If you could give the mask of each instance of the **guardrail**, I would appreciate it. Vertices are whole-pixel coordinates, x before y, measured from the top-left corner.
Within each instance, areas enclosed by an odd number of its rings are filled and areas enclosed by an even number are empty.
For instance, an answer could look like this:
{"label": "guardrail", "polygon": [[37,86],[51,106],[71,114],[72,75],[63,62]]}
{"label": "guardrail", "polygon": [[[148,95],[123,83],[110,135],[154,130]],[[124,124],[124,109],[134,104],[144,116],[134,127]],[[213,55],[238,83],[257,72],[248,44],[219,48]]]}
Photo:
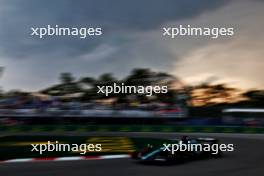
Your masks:
{"label": "guardrail", "polygon": [[183,132],[194,133],[198,132],[207,133],[264,133],[264,127],[249,127],[231,126],[233,127],[227,126],[189,126],[157,125],[22,125],[18,126],[0,126],[0,132],[15,132],[13,133],[22,132]]}

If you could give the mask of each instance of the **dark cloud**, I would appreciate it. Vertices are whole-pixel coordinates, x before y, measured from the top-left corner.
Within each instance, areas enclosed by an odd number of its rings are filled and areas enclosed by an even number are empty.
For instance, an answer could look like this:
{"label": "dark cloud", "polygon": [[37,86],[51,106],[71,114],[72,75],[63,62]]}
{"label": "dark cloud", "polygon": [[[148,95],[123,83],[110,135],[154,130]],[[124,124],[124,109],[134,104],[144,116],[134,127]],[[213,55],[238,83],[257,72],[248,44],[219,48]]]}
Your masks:
{"label": "dark cloud", "polygon": [[[143,35],[158,29],[164,24],[181,20],[194,18],[206,12],[215,10],[227,4],[228,0],[220,0],[216,1],[208,0],[44,0],[29,0],[25,1],[17,0],[11,0],[9,1],[0,1],[0,64],[6,66],[6,73],[4,76],[4,87],[12,88],[39,89],[55,82],[59,73],[67,71],[72,72],[77,76],[84,75],[97,75],[104,72],[114,72],[121,76],[132,68],[137,67],[152,67],[167,70],[176,58],[168,53],[166,47],[155,43],[157,40],[152,41],[151,37],[140,41]],[[55,37],[40,39],[30,36],[30,28],[46,26],[47,24],[73,27],[96,26],[104,27],[104,36],[91,39],[79,39],[75,37]]]}
{"label": "dark cloud", "polygon": [[[24,58],[45,53],[56,52],[66,53],[70,56],[75,56],[93,49],[100,44],[108,40],[110,36],[121,31],[130,32],[154,29],[164,23],[175,20],[194,17],[208,10],[213,10],[221,6],[227,2],[226,0],[213,1],[209,0],[167,0],[163,1],[159,0],[107,0],[46,0],[48,1],[32,0],[23,1],[17,0],[2,2],[8,10],[0,11],[1,17],[0,33],[1,41],[1,48],[3,53],[14,58]],[[68,26],[101,26],[105,29],[105,33],[104,37],[91,40],[85,40],[66,37],[44,39],[38,39],[30,37],[30,27],[35,26],[44,26],[48,24],[56,24]]]}

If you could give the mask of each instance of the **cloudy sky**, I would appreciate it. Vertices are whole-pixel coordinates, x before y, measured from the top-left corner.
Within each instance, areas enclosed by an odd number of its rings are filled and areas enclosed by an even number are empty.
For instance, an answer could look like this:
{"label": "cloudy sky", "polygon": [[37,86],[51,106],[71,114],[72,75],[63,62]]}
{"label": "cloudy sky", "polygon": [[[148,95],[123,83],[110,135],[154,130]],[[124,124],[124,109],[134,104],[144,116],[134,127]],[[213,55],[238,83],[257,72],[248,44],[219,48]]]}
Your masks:
{"label": "cloudy sky", "polygon": [[[0,80],[0,86],[6,90],[14,89],[31,90],[38,90],[58,82],[58,77],[61,72],[72,72],[76,77],[87,76],[97,76],[108,71],[119,77],[127,75],[131,69],[138,67],[146,67],[171,73],[177,76],[188,84],[195,84],[208,80],[212,80],[216,83],[223,82],[233,86],[245,89],[252,88],[264,88],[263,72],[264,68],[263,58],[264,54],[264,36],[263,32],[264,24],[264,1],[260,0],[139,0],[50,0],[43,1],[39,0],[29,0],[25,1],[17,0],[0,0],[0,66],[5,66],[5,71]],[[74,37],[58,37],[39,39],[30,35],[30,27],[45,26],[49,24],[73,27],[102,27],[104,33],[101,37],[81,39]],[[212,27],[234,27],[235,35],[231,37],[221,37],[217,39],[213,39],[206,37],[183,37],[172,39],[162,37],[162,26],[175,26],[189,24],[193,26]]]}

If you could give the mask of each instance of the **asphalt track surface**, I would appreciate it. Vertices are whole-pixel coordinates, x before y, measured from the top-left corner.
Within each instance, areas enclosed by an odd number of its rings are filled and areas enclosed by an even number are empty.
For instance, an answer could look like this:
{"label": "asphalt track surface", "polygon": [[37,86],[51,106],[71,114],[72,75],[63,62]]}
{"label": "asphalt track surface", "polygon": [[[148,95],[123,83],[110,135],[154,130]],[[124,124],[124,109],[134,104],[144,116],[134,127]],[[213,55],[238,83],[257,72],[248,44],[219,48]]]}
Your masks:
{"label": "asphalt track surface", "polygon": [[[128,158],[126,159],[99,160],[87,161],[71,161],[49,162],[47,161],[43,162],[21,163],[10,163],[0,164],[0,176],[264,176],[264,135],[244,134],[192,134],[192,136],[217,136],[221,141],[221,143],[233,143],[235,146],[235,151],[231,152],[225,153],[223,158],[217,159],[209,159],[189,162],[181,164],[169,165],[146,165],[140,164]],[[162,133],[89,133],[89,135],[132,136],[163,138],[173,138],[178,137],[182,134]],[[75,134],[67,134],[71,136]]]}

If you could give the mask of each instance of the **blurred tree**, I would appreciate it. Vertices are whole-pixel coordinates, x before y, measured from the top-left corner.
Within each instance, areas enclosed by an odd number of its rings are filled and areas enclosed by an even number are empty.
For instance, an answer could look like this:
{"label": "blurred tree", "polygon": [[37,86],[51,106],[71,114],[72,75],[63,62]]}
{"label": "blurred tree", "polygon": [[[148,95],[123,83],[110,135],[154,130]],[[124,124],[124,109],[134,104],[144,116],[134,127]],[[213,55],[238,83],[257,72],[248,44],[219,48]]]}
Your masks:
{"label": "blurred tree", "polygon": [[244,96],[250,100],[251,101],[263,101],[264,104],[264,90],[251,90],[246,92],[242,95]]}
{"label": "blurred tree", "polygon": [[112,83],[117,82],[117,79],[110,73],[105,73],[101,75],[100,75],[97,81],[98,84],[109,85],[110,84],[114,84]]}
{"label": "blurred tree", "polygon": [[75,80],[72,74],[67,72],[68,73],[62,73],[61,72],[60,79],[63,85],[64,84],[69,84],[74,82]]}
{"label": "blurred tree", "polygon": [[149,85],[151,82],[151,78],[152,78],[154,74],[150,69],[146,68],[135,68],[137,69],[133,69],[131,73],[124,79],[126,84],[129,85]]}
{"label": "blurred tree", "polygon": [[193,105],[196,106],[213,105],[221,103],[233,103],[238,101],[242,98],[241,97],[239,94],[239,90],[234,88],[231,88],[224,84],[211,85],[202,83],[204,84],[192,87],[191,94],[192,100],[191,100]]}
{"label": "blurred tree", "polygon": [[84,93],[81,100],[84,101],[88,102],[89,101],[94,100],[92,99],[97,99],[97,94],[96,83],[96,79],[95,79],[91,77],[84,77],[79,80],[79,84],[82,89],[82,90]]}
{"label": "blurred tree", "polygon": [[94,78],[90,77],[84,77],[80,79],[79,82],[85,84],[89,85],[93,85],[96,81]]}

